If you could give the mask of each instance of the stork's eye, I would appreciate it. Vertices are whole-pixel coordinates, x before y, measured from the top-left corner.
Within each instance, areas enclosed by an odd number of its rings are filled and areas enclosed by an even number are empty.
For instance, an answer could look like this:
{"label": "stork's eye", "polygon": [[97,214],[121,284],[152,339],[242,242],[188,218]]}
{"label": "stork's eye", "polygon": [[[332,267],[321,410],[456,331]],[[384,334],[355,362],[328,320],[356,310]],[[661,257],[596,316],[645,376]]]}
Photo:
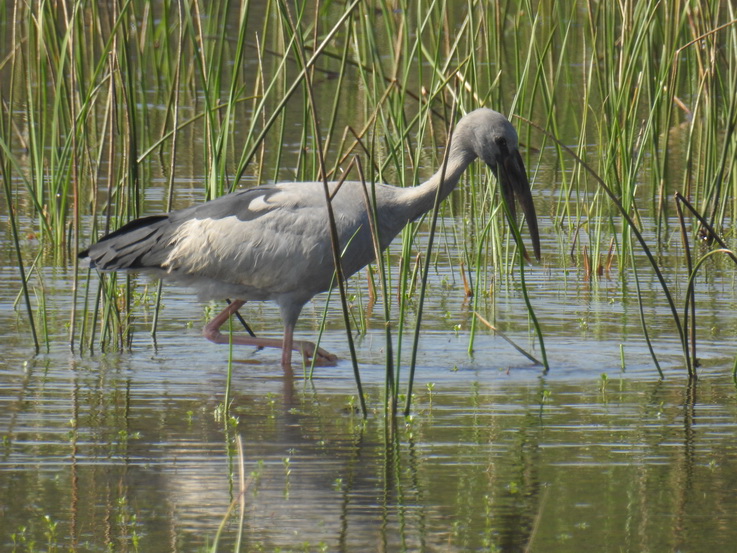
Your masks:
{"label": "stork's eye", "polygon": [[498,150],[498,155],[503,159],[509,157],[509,150],[507,140],[504,136],[500,136],[495,138],[495,142],[497,146]]}

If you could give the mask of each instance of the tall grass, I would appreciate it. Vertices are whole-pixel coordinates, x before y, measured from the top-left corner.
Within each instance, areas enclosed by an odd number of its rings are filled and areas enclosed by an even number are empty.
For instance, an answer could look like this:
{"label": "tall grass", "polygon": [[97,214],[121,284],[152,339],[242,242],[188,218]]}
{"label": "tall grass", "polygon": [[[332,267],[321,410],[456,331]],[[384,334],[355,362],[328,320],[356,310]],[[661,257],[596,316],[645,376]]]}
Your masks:
{"label": "tall grass", "polygon": [[[81,350],[128,348],[137,315],[135,279],[110,274],[100,279],[74,266],[74,253],[84,244],[138,215],[181,206],[182,194],[202,200],[266,180],[338,179],[354,155],[360,156],[369,194],[372,181],[414,186],[440,166],[450,120],[483,104],[515,116],[541,218],[553,220],[543,241],[569,244],[560,251],[543,251],[545,265],[565,266],[569,249],[582,269],[585,258],[593,280],[613,242],[616,273],[624,291],[631,276],[639,283],[655,275],[670,306],[676,305],[678,268],[661,264],[673,246],[673,192],[680,191],[718,234],[732,235],[737,205],[734,131],[737,119],[737,17],[730,2],[666,4],[656,1],[499,3],[420,0],[397,7],[386,2],[298,1],[290,5],[293,22],[279,0],[228,2],[123,0],[104,4],[69,1],[4,4],[2,26],[0,158],[22,287],[28,284],[44,304],[38,265],[29,265],[40,249],[43,263],[74,268],[75,309],[69,314],[70,345]],[[417,266],[427,271],[448,262],[468,280],[475,314],[494,320],[496,290],[536,301],[517,268],[519,249],[504,220],[493,178],[481,167],[472,167],[457,194],[438,208],[436,247],[425,250],[418,245],[432,226],[430,219],[415,222],[402,233],[398,256],[388,253],[377,263],[382,305],[379,316],[387,339],[387,395],[395,406],[417,348],[414,330],[422,316]],[[672,328],[684,345],[685,365],[694,372],[680,312],[673,307]],[[35,329],[33,294],[24,288],[27,325]],[[542,166],[556,167],[555,185],[535,177]],[[693,219],[683,226],[693,242],[703,227]],[[39,237],[37,247],[26,244],[17,225]],[[473,315],[468,322],[471,352],[478,329]],[[189,192],[183,184],[196,175],[202,186]],[[543,127],[559,144],[524,121]],[[592,170],[592,177],[564,146]],[[353,287],[366,287],[360,275]],[[612,191],[608,198],[598,179]]]}

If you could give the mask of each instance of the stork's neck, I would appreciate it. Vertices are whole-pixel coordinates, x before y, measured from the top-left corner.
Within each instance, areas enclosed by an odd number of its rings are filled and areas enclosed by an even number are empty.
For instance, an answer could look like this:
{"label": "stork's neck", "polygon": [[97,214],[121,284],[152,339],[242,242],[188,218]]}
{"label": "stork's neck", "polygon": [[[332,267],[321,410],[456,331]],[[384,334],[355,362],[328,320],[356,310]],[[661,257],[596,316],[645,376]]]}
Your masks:
{"label": "stork's neck", "polygon": [[445,170],[441,167],[429,180],[415,187],[406,189],[404,201],[406,201],[409,214],[408,220],[412,220],[428,212],[433,208],[436,196],[439,192],[439,200],[443,201],[455,188],[462,174],[468,166],[476,157],[470,150],[454,144],[451,150]]}

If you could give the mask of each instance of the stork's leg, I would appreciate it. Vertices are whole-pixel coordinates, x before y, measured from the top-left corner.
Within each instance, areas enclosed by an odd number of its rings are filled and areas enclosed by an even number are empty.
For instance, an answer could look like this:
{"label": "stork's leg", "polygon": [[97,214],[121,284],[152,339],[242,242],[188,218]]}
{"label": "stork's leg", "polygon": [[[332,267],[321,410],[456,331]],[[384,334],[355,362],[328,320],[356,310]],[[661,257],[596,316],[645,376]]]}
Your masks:
{"label": "stork's leg", "polygon": [[[307,362],[316,353],[319,358],[317,363],[331,365],[337,360],[336,356],[320,348],[316,348],[314,343],[306,341],[293,341],[294,324],[285,326],[284,340],[236,335],[232,336],[232,343],[240,345],[248,345],[258,347],[282,348],[282,367],[291,369],[291,350],[299,351]],[[203,328],[203,335],[212,342],[220,344],[227,344],[231,342],[231,337],[221,333],[220,328],[246,301],[236,300],[231,303]]]}
{"label": "stork's leg", "polygon": [[291,367],[291,360],[293,344],[293,335],[294,325],[290,324],[285,326],[282,347],[282,367],[286,369],[286,367]]}

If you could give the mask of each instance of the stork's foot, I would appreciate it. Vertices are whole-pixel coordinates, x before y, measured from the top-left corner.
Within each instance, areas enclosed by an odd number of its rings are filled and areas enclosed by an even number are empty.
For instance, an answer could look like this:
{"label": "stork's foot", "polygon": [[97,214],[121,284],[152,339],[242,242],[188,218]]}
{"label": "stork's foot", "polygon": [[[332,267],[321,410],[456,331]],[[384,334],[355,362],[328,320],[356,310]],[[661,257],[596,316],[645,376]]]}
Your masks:
{"label": "stork's foot", "polygon": [[293,349],[302,353],[305,364],[310,364],[312,359],[315,358],[315,365],[322,366],[335,366],[339,357],[321,348],[316,348],[314,343],[307,341],[295,341],[293,344]]}
{"label": "stork's foot", "polygon": [[203,336],[212,342],[220,344],[234,344],[254,346],[260,348],[277,348],[282,349],[282,366],[286,374],[291,374],[291,364],[292,350],[301,353],[305,364],[311,363],[311,359],[315,358],[315,364],[323,366],[335,366],[338,357],[321,348],[317,348],[314,343],[307,341],[293,341],[294,322],[285,325],[285,331],[283,340],[271,338],[261,338],[250,336],[235,335],[231,337],[220,332],[221,327],[233,313],[237,311],[245,302],[241,300],[236,300],[231,303],[203,328]]}
{"label": "stork's foot", "polygon": [[275,348],[283,350],[282,361],[282,365],[286,368],[291,366],[291,351],[293,350],[302,354],[305,364],[310,364],[314,356],[316,366],[334,366],[338,360],[337,356],[321,348],[317,348],[314,343],[307,341],[293,341],[291,349],[285,349],[285,344],[281,339],[265,338],[254,338],[249,336],[235,335],[231,337],[222,333],[208,324],[203,330],[204,337],[215,343],[221,344],[248,345],[260,348]]}

